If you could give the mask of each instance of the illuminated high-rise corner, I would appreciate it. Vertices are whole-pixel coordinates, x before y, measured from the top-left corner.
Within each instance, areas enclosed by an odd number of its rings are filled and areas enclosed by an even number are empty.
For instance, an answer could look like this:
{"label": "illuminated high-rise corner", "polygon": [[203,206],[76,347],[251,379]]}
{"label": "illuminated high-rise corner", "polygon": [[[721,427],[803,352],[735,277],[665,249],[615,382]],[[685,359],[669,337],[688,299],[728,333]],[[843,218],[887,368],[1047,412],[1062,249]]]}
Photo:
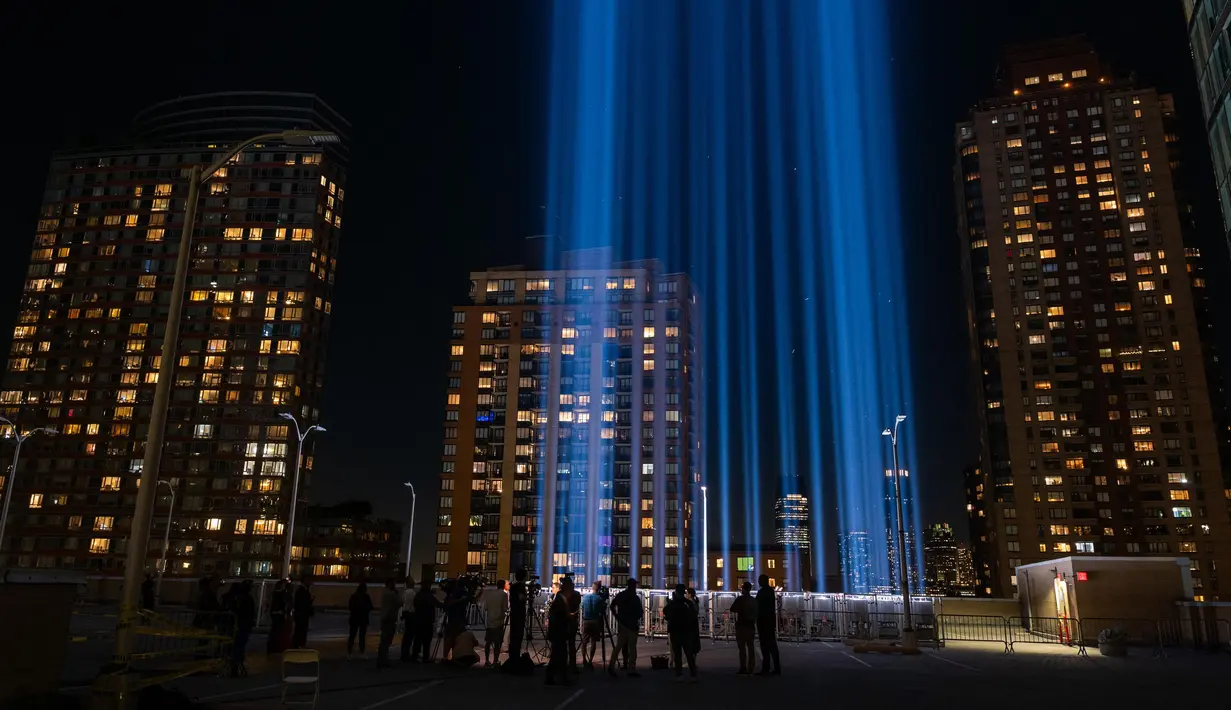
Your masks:
{"label": "illuminated high-rise corner", "polygon": [[809,524],[809,503],[807,497],[797,493],[791,493],[776,499],[775,506],[775,544],[784,546],[809,547],[811,543]]}
{"label": "illuminated high-rise corner", "polygon": [[981,103],[955,131],[956,183],[974,362],[984,429],[982,464],[966,480],[980,594],[1014,595],[1016,566],[1075,554],[1184,556],[1190,559],[1197,598],[1211,601],[1229,596],[1215,568],[1231,568],[1231,524],[1228,520],[1228,461],[1218,435],[1224,416],[1208,326],[1209,302],[1200,251],[1192,245],[1193,227],[1177,175],[1183,170],[1172,97],[1112,74],[1084,40],[1067,38],[1011,50],[1001,71],[997,95]]}
{"label": "illuminated high-rise corner", "polygon": [[454,307],[447,390],[435,564],[441,575],[476,573],[489,579],[506,578],[523,567],[548,582],[569,571],[583,584],[597,579],[621,585],[631,575],[648,587],[698,582],[701,538],[699,507],[702,394],[698,297],[687,275],[665,273],[657,261],[612,263],[589,252],[567,252],[560,270],[537,270],[519,265],[471,273],[471,303]]}
{"label": "illuminated high-rise corner", "polygon": [[1228,13],[1231,0],[1182,0],[1202,105],[1208,131],[1208,141],[1218,189],[1228,251],[1231,252],[1231,108],[1227,100],[1227,87],[1231,79],[1231,61],[1226,60],[1231,42],[1231,26],[1228,22]]}
{"label": "illuminated high-rise corner", "polygon": [[[253,136],[295,128],[348,133],[348,123],[314,95],[239,92],[178,98],[152,107],[138,115],[135,146],[56,153],[51,163],[13,340],[0,386],[0,414],[26,427],[53,427],[59,435],[32,437],[23,447],[6,534],[9,565],[121,574],[140,474],[191,169],[214,161],[226,147]],[[292,412],[304,423],[318,420],[338,249],[346,201],[347,156],[345,142],[314,148],[265,143],[244,152],[207,183],[200,196],[161,476],[176,486],[167,575],[197,577],[209,573],[261,576],[280,572],[296,441],[279,412]],[[147,565],[158,567],[170,501],[167,486],[159,486]],[[313,439],[305,442],[301,496],[313,473]]]}

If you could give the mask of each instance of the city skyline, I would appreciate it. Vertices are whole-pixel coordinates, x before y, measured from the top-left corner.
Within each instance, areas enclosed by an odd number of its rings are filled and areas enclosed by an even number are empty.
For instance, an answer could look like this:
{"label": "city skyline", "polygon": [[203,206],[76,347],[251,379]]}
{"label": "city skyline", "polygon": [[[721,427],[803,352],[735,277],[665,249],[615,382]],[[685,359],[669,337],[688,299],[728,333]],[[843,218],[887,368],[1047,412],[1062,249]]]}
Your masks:
{"label": "city skyline", "polygon": [[[422,402],[406,409],[427,411],[410,413],[410,432],[407,441],[409,447],[406,461],[403,463],[401,448],[383,442],[397,439],[389,436],[389,425],[385,421],[395,417],[372,417],[380,422],[375,425],[382,434],[361,434],[361,429],[345,424],[340,432],[338,428],[321,442],[321,454],[313,467],[319,470],[324,465],[330,471],[326,481],[314,481],[313,497],[323,496],[320,501],[338,500],[342,497],[347,497],[348,479],[358,481],[359,490],[363,491],[358,497],[368,497],[377,502],[389,516],[404,517],[409,510],[409,496],[404,502],[399,499],[404,496],[399,487],[408,474],[420,487],[420,491],[431,491],[435,470],[431,466],[437,462],[434,452],[438,452],[438,408],[431,396],[424,394]],[[426,307],[421,326],[432,335],[422,339],[428,341],[435,340],[439,332],[445,334],[440,336],[442,342],[447,341],[446,325],[448,321],[440,314],[448,312],[441,309],[441,300],[447,301],[448,305],[462,303],[464,288],[465,273],[489,266],[493,263],[514,262],[518,260],[517,251],[521,250],[521,245],[514,243],[521,241],[523,234],[534,234],[535,213],[543,201],[532,196],[527,199],[518,198],[524,203],[505,211],[509,214],[523,214],[522,218],[510,219],[516,234],[511,234],[507,228],[498,236],[486,236],[475,242],[466,242],[475,248],[466,250],[482,256],[480,260],[486,263],[475,262],[479,258],[463,252],[459,245],[454,244],[443,246],[456,263],[442,263],[443,268],[432,270],[442,272],[441,276],[428,276],[426,291],[432,292],[433,305]],[[949,519],[954,522],[960,520],[960,506],[965,501],[960,492],[961,480],[960,470],[966,465],[975,464],[977,460],[977,438],[971,435],[975,428],[961,425],[961,417],[969,417],[974,421],[974,412],[963,413],[960,407],[953,406],[953,416],[935,418],[959,418],[954,428],[959,432],[965,428],[970,430],[964,434],[956,434],[948,440],[959,442],[955,445],[944,444],[944,448],[957,448],[956,453],[937,455],[934,450],[941,448],[939,444],[931,442],[935,433],[949,427],[937,427],[936,423],[921,420],[921,430],[911,435],[925,451],[920,454],[922,461],[916,461],[911,468],[920,472],[922,486],[918,496],[918,504],[927,512],[921,515],[921,519]],[[361,304],[364,299],[363,290],[351,290],[351,300],[343,299],[336,302],[342,304],[356,320],[346,319],[347,325],[340,326],[345,336],[333,339],[344,341],[346,345],[333,344],[332,352],[341,353],[342,361],[341,369],[346,373],[339,377],[331,363],[329,383],[324,390],[323,396],[336,402],[333,410],[338,413],[353,411],[358,407],[368,407],[367,402],[356,399],[350,399],[350,395],[340,394],[336,388],[343,388],[343,393],[371,387],[379,381],[374,373],[363,375],[351,374],[363,369],[384,370],[385,376],[401,382],[398,368],[367,367],[366,358],[353,354],[360,350],[349,343],[362,342],[373,325],[360,311],[365,307]],[[745,539],[757,538],[768,539],[771,534],[772,517],[764,503],[773,500],[766,484],[760,491],[762,505],[761,522],[744,523],[733,518],[730,535]],[[411,381],[428,383],[417,390],[431,390],[438,385],[443,395],[443,379],[432,373],[443,372],[438,366],[442,356],[438,353],[431,356],[423,356],[416,352],[406,353],[413,364],[408,366],[417,373]],[[430,526],[432,514],[424,514],[423,503],[432,500],[429,495],[420,504],[420,524],[415,527],[421,531],[416,537],[416,561],[427,561],[432,547],[425,543],[433,538],[435,531]],[[372,267],[368,267],[368,273],[357,272],[351,289],[363,288],[358,282],[369,281],[369,287],[376,289],[389,289],[388,284],[379,283],[383,278],[372,278]],[[38,204],[26,216],[16,215],[15,231],[25,230],[36,222]],[[959,322],[955,332],[961,333],[960,314],[950,308],[945,316],[949,323],[948,330],[941,326],[939,331],[952,336],[954,331],[953,322]],[[980,76],[971,81],[979,82],[991,78],[994,60],[975,67],[971,72]],[[371,193],[372,202],[367,204],[367,209],[374,209],[376,204],[383,201],[388,202],[391,194],[388,187],[380,186],[383,192]],[[1185,149],[1199,144],[1204,137],[1200,134],[1191,134],[1190,130],[1183,130],[1182,135]],[[940,160],[929,166],[929,175],[941,175],[951,167]],[[15,300],[6,296],[0,304],[0,315],[17,315],[17,311],[3,309],[10,309]],[[360,154],[372,165],[374,149],[361,143],[354,152]],[[961,369],[951,364],[939,366],[948,368],[949,377],[941,379],[951,387],[955,386],[953,374]],[[21,186],[25,192],[30,192],[30,182],[39,183],[38,177],[27,174],[22,177]],[[367,453],[366,443],[375,443],[375,448],[387,450],[384,458],[373,458],[375,454]],[[806,406],[800,403],[790,413],[798,420],[806,419]],[[21,276],[11,279],[5,273],[5,287],[10,289],[10,294],[15,292],[15,284],[21,283]],[[378,221],[366,215],[359,217],[359,226],[374,226]],[[37,457],[37,442],[32,439],[31,448],[27,448],[23,457]],[[933,356],[923,356],[920,367],[930,367],[937,364]],[[12,449],[6,444],[0,450],[0,460],[6,463]],[[496,231],[491,224],[468,217],[470,225],[486,224],[486,231]],[[1197,182],[1214,184],[1214,176],[1197,175]],[[938,234],[931,241],[947,245],[954,241]],[[1146,70],[1150,67],[1132,63],[1121,63],[1128,69]],[[389,363],[384,354],[373,353],[374,363]],[[125,120],[145,104],[128,106]],[[836,528],[822,530],[827,539],[833,539]],[[958,283],[945,283],[942,288],[960,289],[960,277]],[[767,445],[777,445],[778,441],[766,432]],[[358,180],[383,181],[380,177],[358,177]],[[935,385],[921,382],[918,387],[925,391]],[[21,261],[24,269],[27,262],[25,256],[17,255],[17,261]],[[953,358],[953,348],[943,349],[949,359]],[[49,161],[48,156],[44,155],[42,161],[44,171]],[[814,494],[810,489],[801,491],[815,500]],[[955,221],[950,214],[949,230],[954,229]],[[720,537],[710,530],[710,540],[714,541]],[[374,290],[378,294],[396,293],[389,290]],[[461,177],[448,177],[451,181],[460,183]],[[368,229],[365,234],[376,234],[378,229]],[[970,92],[967,100],[974,100],[976,92]],[[764,468],[764,464],[749,467],[753,470]],[[1177,7],[1173,7],[1174,14],[1183,15]],[[347,225],[350,229],[353,224],[348,214]],[[368,127],[381,121],[366,121]],[[160,517],[155,517],[155,528],[160,524]],[[950,124],[959,116],[948,116]],[[323,95],[329,100],[330,92],[322,91]],[[513,69],[531,73],[527,68]],[[378,245],[380,237],[374,235],[368,239],[377,239]],[[1184,62],[1192,66],[1187,57],[1183,57]],[[516,191],[524,191],[525,187],[515,187]],[[415,469],[409,474],[405,473],[406,468]],[[953,274],[950,268],[948,272],[951,282]],[[433,377],[442,381],[434,385]],[[958,360],[962,359],[960,353],[964,350],[959,348]],[[355,192],[356,196],[363,196],[364,192]],[[1218,265],[1210,265],[1213,269],[1222,268]],[[876,422],[874,429],[879,429],[880,422]],[[343,256],[343,263],[348,263],[347,257]],[[681,265],[686,272],[689,265]],[[920,305],[920,309],[927,310],[927,306]],[[365,248],[356,246],[356,252]],[[1181,118],[1187,118],[1185,114],[1181,111]],[[435,294],[448,294],[447,298]],[[715,482],[710,479],[709,484],[714,486]],[[347,380],[356,385],[347,385]],[[376,115],[369,112],[369,118]],[[376,407],[381,407],[386,405],[370,405]],[[928,342],[926,337],[920,342]],[[30,458],[32,466],[35,458]],[[822,494],[821,501],[827,497]],[[432,315],[426,315],[429,309]],[[913,273],[911,278],[918,278]],[[15,322],[15,327],[22,325]],[[749,490],[756,489],[756,484]],[[1178,32],[1184,34],[1183,28]],[[838,553],[833,551],[831,557]],[[833,567],[832,560],[828,566]],[[379,296],[372,300],[380,300]],[[524,217],[528,212],[530,217]],[[347,245],[347,250],[353,249]],[[346,274],[346,268],[341,273]],[[537,16],[531,14],[532,19]]]}

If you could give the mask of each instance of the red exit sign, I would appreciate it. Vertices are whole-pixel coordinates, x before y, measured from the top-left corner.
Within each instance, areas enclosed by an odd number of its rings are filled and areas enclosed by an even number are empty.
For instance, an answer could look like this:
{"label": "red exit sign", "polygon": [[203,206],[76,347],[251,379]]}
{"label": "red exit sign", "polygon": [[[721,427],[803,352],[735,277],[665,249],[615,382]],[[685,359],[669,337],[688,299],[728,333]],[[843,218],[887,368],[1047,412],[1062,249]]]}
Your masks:
{"label": "red exit sign", "polygon": [[1079,582],[1083,582],[1088,581],[1088,573],[1083,571],[1076,572],[1076,580]]}

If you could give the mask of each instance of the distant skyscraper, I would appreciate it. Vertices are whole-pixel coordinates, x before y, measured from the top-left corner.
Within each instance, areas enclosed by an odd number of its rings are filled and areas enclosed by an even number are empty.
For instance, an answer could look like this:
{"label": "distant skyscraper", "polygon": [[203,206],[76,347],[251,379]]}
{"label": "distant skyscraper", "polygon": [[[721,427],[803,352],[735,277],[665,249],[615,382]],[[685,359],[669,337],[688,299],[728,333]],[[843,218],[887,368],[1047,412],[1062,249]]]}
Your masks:
{"label": "distant skyscraper", "polygon": [[778,498],[775,503],[775,543],[779,545],[807,547],[811,544],[809,524],[809,505],[808,500],[804,495],[791,493]]}
{"label": "distant skyscraper", "polygon": [[1231,252],[1231,104],[1228,100],[1228,85],[1231,80],[1231,37],[1228,33],[1231,0],[1183,0],[1190,41],[1208,133],[1209,145],[1219,193],[1225,235]]}
{"label": "distant skyscraper", "polygon": [[[888,561],[888,573],[880,590],[886,593],[898,594],[901,590],[899,581],[900,573],[897,557],[898,541],[898,526],[892,469],[884,469],[885,488],[886,534],[886,550]],[[907,550],[907,571],[911,591],[921,591],[918,548],[915,533],[913,496],[909,469],[902,468],[898,470],[901,477],[900,484],[905,541]]]}
{"label": "distant skyscraper", "polygon": [[852,531],[841,535],[839,540],[840,554],[845,592],[863,594],[871,593],[882,584],[876,574],[872,558],[872,542],[869,533],[861,531]]}
{"label": "distant skyscraper", "polygon": [[[140,476],[192,167],[212,164],[231,145],[267,133],[299,128],[346,133],[350,124],[313,95],[267,92],[234,92],[177,98],[148,108],[136,118],[136,145],[60,152],[52,157],[6,370],[0,382],[0,413],[26,429],[52,426],[60,434],[33,437],[22,450],[19,471],[3,473],[4,493],[11,502],[3,566],[80,569],[106,575],[122,574]],[[209,181],[199,196],[160,479],[176,486],[167,560],[167,575],[265,576],[280,570],[297,447],[294,430],[278,413],[293,412],[305,428],[319,419],[348,171],[347,145],[295,146],[272,140],[243,151]],[[158,566],[172,497],[159,487],[146,565]],[[311,483],[316,436],[304,443],[300,496]],[[295,562],[292,571],[347,578],[348,566],[318,568]]]}
{"label": "distant skyscraper", "polygon": [[435,566],[446,577],[472,572],[493,581],[528,566],[547,583],[568,571],[583,585],[598,580],[622,585],[630,575],[648,588],[698,582],[701,541],[693,514],[700,468],[701,377],[699,304],[689,276],[666,272],[657,260],[612,263],[610,249],[565,252],[560,270],[544,270],[518,265],[471,273],[470,303],[453,308]]}
{"label": "distant skyscraper", "polygon": [[942,596],[955,596],[958,583],[958,547],[953,531],[946,522],[926,526],[923,531],[923,549],[925,573],[924,588],[927,594]]}
{"label": "distant skyscraper", "polygon": [[977,577],[976,576],[970,547],[964,544],[959,544],[957,550],[957,593],[962,596],[976,596]]}
{"label": "distant skyscraper", "polygon": [[1016,593],[1016,566],[1074,554],[1125,555],[1182,555],[1191,559],[1196,598],[1212,601],[1222,597],[1214,569],[1231,567],[1231,538],[1219,428],[1226,397],[1220,390],[1209,328],[1209,300],[1199,250],[1191,248],[1189,211],[1175,185],[1179,143],[1172,98],[1129,80],[1114,79],[1086,41],[1068,38],[1011,50],[999,75],[997,95],[981,103],[955,131],[956,184],[975,367],[981,387],[983,476],[968,482],[971,510],[985,515],[988,569],[985,589],[998,596]]}

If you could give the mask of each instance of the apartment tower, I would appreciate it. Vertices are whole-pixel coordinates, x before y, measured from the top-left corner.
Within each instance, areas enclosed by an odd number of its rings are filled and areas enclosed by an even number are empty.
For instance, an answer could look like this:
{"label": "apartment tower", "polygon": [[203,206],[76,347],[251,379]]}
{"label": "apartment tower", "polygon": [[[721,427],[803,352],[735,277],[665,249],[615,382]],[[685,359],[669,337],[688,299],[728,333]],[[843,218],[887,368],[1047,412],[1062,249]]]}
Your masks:
{"label": "apartment tower", "polygon": [[439,573],[448,576],[472,573],[488,579],[506,578],[522,567],[548,583],[569,572],[583,585],[597,580],[620,585],[631,575],[647,588],[698,582],[701,541],[692,515],[699,495],[701,418],[700,324],[697,295],[687,275],[666,273],[656,260],[613,263],[608,249],[565,252],[559,270],[537,270],[524,266],[499,267],[471,274],[471,302],[453,310],[435,563]]}
{"label": "apartment tower", "polygon": [[1189,558],[1198,599],[1219,599],[1219,571],[1231,564],[1227,468],[1216,436],[1222,408],[1209,334],[1206,286],[1182,194],[1177,194],[1174,171],[1180,169],[1172,98],[1140,84],[1116,79],[1081,38],[1068,38],[1010,50],[997,80],[997,95],[979,104],[956,130],[956,188],[974,360],[983,422],[983,457],[978,480],[968,480],[971,510],[978,512],[975,568],[981,569],[980,594],[1014,595],[1016,566],[1068,555],[1163,555]]}
{"label": "apartment tower", "polygon": [[[212,163],[226,146],[261,134],[295,128],[347,133],[347,122],[313,95],[242,92],[184,97],[154,106],[138,115],[135,145],[56,153],[52,158],[16,327],[0,387],[0,413],[24,430],[49,426],[60,433],[33,435],[22,448],[19,468],[4,475],[5,494],[12,497],[5,543],[7,565],[121,574],[134,509],[192,166]],[[264,575],[279,572],[297,441],[280,412],[294,413],[305,428],[318,420],[338,247],[345,213],[346,143],[307,148],[268,143],[242,152],[207,184],[200,197],[148,564],[157,569],[170,519],[167,575]],[[312,439],[304,447],[302,493],[311,481]]]}

